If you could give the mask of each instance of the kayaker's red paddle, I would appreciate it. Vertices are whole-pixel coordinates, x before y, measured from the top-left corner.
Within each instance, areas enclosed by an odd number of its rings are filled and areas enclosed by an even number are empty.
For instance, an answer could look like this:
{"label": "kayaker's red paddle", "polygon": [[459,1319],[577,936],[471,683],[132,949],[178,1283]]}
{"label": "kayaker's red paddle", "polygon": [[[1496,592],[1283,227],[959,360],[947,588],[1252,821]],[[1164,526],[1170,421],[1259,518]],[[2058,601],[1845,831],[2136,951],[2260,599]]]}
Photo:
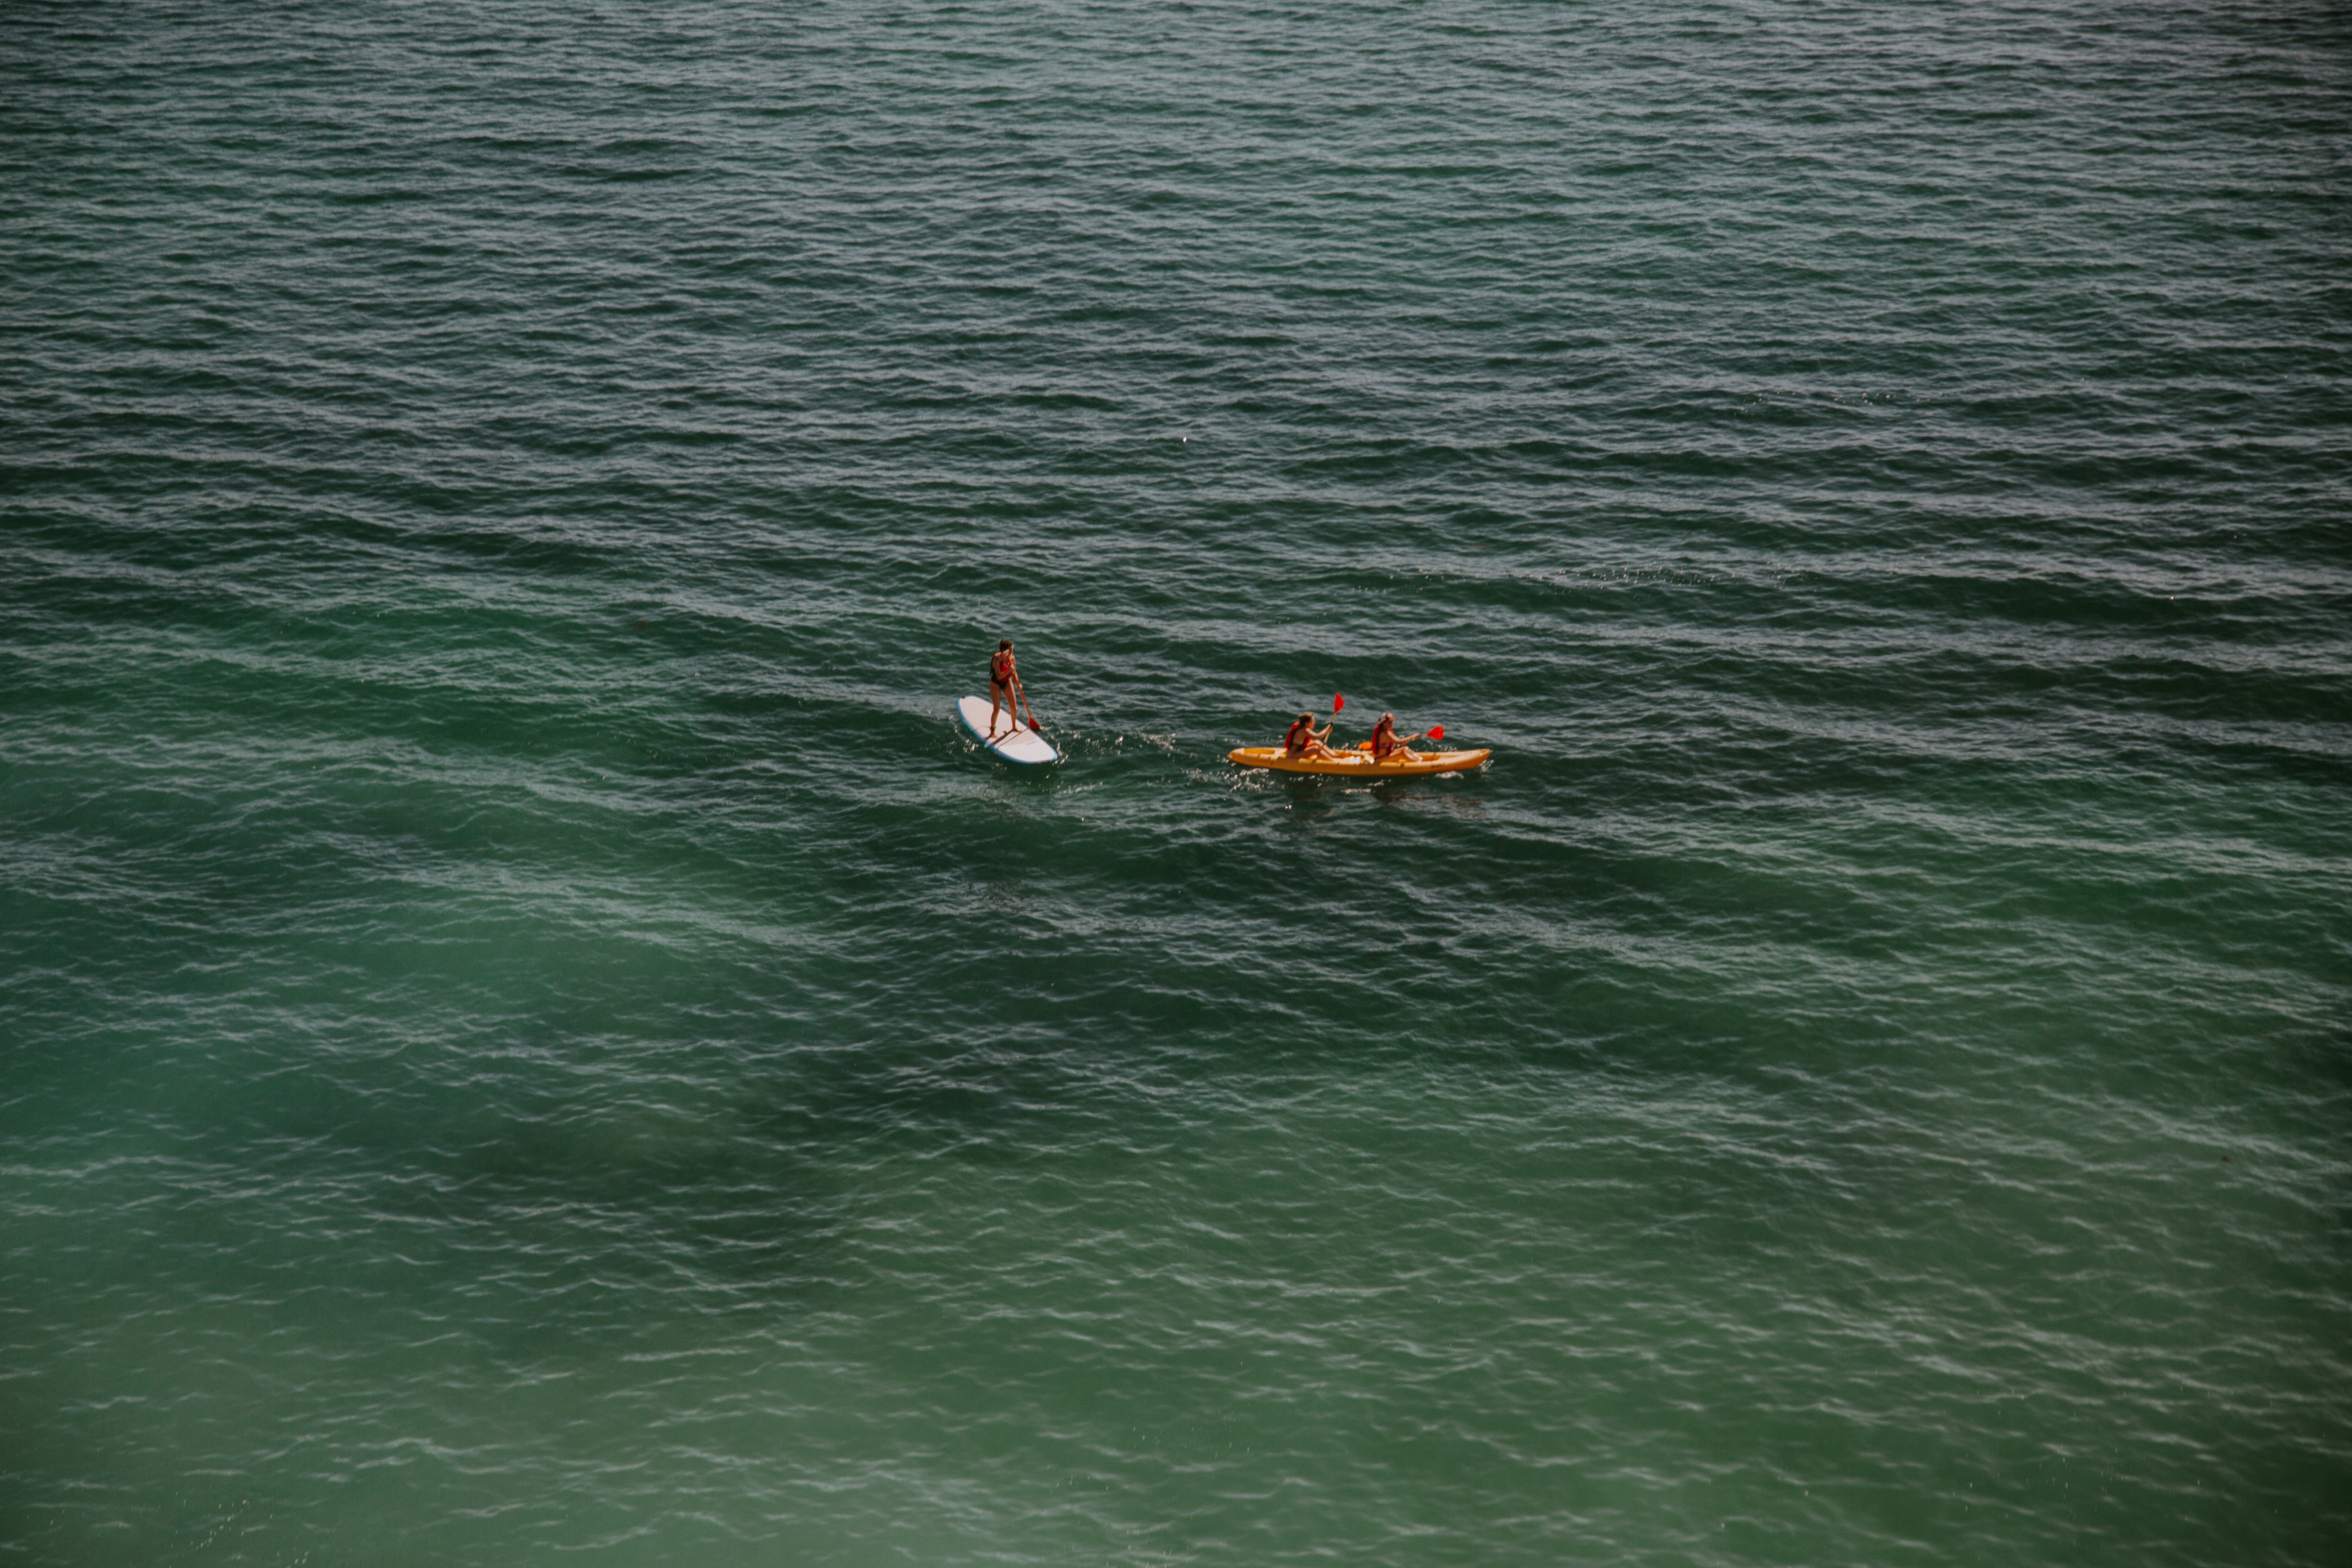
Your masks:
{"label": "kayaker's red paddle", "polygon": [[1443,740],[1444,732],[1443,725],[1433,726],[1428,732],[1429,737],[1433,740]]}

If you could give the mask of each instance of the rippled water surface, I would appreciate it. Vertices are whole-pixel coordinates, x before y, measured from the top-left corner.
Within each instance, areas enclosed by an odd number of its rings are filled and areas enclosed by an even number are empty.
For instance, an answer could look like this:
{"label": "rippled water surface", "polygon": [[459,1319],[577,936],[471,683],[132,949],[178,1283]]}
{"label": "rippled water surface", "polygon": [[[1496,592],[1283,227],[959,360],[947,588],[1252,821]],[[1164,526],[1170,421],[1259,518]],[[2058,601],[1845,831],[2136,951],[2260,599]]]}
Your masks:
{"label": "rippled water surface", "polygon": [[[2352,1519],[2352,26],[2340,5],[1573,4],[154,4],[0,11],[0,1557],[30,1563],[2305,1564],[2341,1562]],[[1223,758],[1335,694],[1496,752],[1483,773],[1373,785],[1238,774]],[[950,720],[1006,634],[1069,761],[1044,775],[992,762]]]}

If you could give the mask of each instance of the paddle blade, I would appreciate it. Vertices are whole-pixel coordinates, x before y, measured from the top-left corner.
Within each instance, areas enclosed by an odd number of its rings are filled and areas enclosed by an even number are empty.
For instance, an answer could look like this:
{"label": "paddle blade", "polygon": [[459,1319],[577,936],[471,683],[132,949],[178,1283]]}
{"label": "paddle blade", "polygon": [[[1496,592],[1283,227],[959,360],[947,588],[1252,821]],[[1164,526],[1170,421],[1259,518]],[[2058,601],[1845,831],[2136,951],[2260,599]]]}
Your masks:
{"label": "paddle blade", "polygon": [[1333,710],[1335,714],[1344,708],[1344,695],[1336,693],[1333,701]]}
{"label": "paddle blade", "polygon": [[1428,733],[1430,737],[1434,740],[1440,740],[1444,738],[1444,730],[1442,725],[1432,727]]}

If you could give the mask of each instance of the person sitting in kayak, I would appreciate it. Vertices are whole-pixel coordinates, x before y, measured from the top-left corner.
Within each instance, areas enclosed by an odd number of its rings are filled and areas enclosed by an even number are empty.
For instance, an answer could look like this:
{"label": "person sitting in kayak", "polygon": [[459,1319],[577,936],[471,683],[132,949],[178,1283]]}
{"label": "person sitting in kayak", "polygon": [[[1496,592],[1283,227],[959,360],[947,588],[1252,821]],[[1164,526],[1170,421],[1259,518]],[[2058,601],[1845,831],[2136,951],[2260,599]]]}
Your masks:
{"label": "person sitting in kayak", "polygon": [[[1009,728],[1018,728],[1022,709],[1027,706],[1027,698],[1017,670],[1012,640],[1003,638],[990,662],[991,708],[987,734],[992,740],[998,735],[996,717],[1001,704],[1011,722]],[[1035,728],[1034,708],[1029,711],[1029,727]]]}
{"label": "person sitting in kayak", "polygon": [[1327,725],[1319,731],[1315,728],[1313,714],[1302,711],[1289,727],[1284,738],[1283,752],[1286,758],[1297,759],[1320,759],[1341,760],[1340,755],[1328,746],[1328,739],[1333,727]]}
{"label": "person sitting in kayak", "polygon": [[1375,765],[1393,759],[1408,762],[1418,762],[1424,759],[1422,755],[1411,749],[1410,742],[1423,737],[1420,733],[1400,737],[1395,733],[1395,721],[1392,714],[1384,712],[1374,728],[1370,740],[1365,744]]}

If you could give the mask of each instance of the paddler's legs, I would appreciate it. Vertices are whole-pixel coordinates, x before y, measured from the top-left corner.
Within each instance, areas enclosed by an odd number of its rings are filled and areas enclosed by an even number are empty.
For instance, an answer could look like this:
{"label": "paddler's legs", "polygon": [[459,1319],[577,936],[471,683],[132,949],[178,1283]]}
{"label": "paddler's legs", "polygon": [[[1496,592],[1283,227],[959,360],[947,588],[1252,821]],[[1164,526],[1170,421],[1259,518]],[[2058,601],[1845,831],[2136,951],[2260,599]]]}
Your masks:
{"label": "paddler's legs", "polygon": [[[996,720],[1000,704],[1010,706],[1010,701],[1003,684],[992,681],[991,685],[992,701],[987,734],[992,739],[997,734]],[[1017,714],[1013,717],[1017,725]]]}

